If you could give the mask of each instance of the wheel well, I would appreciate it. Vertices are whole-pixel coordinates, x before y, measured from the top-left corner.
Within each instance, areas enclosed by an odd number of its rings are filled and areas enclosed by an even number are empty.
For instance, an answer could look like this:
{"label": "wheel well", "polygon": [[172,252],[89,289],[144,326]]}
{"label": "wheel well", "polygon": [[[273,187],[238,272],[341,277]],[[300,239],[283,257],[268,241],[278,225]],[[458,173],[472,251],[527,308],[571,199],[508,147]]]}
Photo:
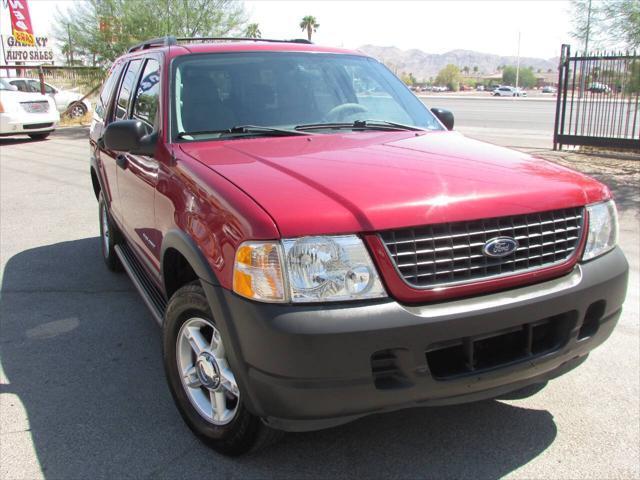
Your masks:
{"label": "wheel well", "polygon": [[177,250],[173,248],[168,248],[164,254],[163,259],[163,272],[166,296],[169,298],[181,287],[193,281],[198,279],[198,277],[186,258]]}
{"label": "wheel well", "polygon": [[101,190],[100,184],[95,170],[92,166],[91,171],[91,178],[93,189],[96,199],[100,198],[99,197],[99,194]]}

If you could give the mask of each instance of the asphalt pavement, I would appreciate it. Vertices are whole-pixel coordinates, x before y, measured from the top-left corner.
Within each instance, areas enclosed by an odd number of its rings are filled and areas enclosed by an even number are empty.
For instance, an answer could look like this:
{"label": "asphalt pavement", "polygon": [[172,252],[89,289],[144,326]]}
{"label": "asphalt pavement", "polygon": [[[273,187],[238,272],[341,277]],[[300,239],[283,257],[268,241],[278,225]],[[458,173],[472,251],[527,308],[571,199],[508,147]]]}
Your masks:
{"label": "asphalt pavement", "polygon": [[[640,478],[640,443],[639,248],[638,164],[626,162],[615,168],[606,158],[600,163],[565,156],[555,159],[584,169],[610,183],[621,204],[621,244],[631,263],[631,284],[622,319],[610,339],[578,369],[550,383],[547,388],[529,399],[514,401],[488,401],[458,406],[415,409],[370,417],[334,429],[288,436],[265,452],[230,460],[204,447],[184,425],[170,397],[162,370],[160,332],[126,275],[108,272],[100,257],[97,205],[90,185],[86,129],[62,129],[45,142],[0,138],[0,252],[1,272],[0,333],[0,479],[194,478],[499,478]],[[461,124],[465,115],[481,124],[482,113],[473,105],[458,109]]]}
{"label": "asphalt pavement", "polygon": [[523,98],[509,97],[492,97],[488,92],[485,97],[470,96],[464,97],[454,97],[446,95],[432,95],[419,98],[428,106],[444,108],[451,110],[455,117],[456,129],[471,137],[509,147],[553,148],[553,134],[556,102],[554,97]]}

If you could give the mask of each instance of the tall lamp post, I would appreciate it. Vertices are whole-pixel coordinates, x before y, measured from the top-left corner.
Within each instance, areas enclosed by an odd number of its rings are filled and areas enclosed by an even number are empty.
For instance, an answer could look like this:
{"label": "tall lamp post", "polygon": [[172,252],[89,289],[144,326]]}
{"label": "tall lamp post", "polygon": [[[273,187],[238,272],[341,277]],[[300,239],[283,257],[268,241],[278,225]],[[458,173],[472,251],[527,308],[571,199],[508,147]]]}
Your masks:
{"label": "tall lamp post", "polygon": [[519,30],[518,35],[517,59],[516,72],[516,80],[515,85],[516,91],[516,95],[518,95],[519,76],[520,58],[520,49],[521,37],[521,33]]}

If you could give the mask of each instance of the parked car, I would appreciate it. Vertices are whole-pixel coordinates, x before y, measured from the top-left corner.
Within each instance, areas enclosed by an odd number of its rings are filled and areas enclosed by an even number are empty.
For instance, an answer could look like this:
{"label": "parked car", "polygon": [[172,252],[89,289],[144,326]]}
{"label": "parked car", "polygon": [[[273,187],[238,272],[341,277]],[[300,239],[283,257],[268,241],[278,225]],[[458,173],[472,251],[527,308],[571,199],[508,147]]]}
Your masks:
{"label": "parked car", "polygon": [[542,93],[555,94],[557,93],[557,89],[555,87],[551,86],[544,86],[542,89]]}
{"label": "parked car", "polygon": [[592,92],[593,93],[607,93],[605,94],[611,93],[611,88],[607,85],[600,82],[592,82],[588,87],[588,91]]}
{"label": "parked car", "polygon": [[501,86],[492,91],[492,95],[495,96],[519,97],[523,96],[527,96],[527,93],[519,88],[508,86]]}
{"label": "parked car", "polygon": [[25,134],[33,139],[42,140],[51,134],[55,129],[60,117],[56,109],[54,101],[50,97],[32,93],[20,92],[5,79],[0,78],[0,136],[4,136]]}
{"label": "parked car", "polygon": [[476,87],[476,91],[485,91],[485,86],[483,85],[477,85]]}
{"label": "parked car", "polygon": [[[78,118],[83,116],[92,109],[89,100],[82,99],[83,95],[75,90],[65,90],[54,86],[49,83],[44,82],[45,93],[53,98],[59,112],[62,113],[68,110],[70,118]],[[21,91],[39,93],[41,90],[40,85],[40,81],[36,79],[21,77],[9,78],[9,83],[15,86]]]}
{"label": "parked car", "polygon": [[[626,290],[628,266],[617,242],[617,212],[608,188],[592,178],[531,156],[474,140],[453,132],[454,115],[445,109],[429,109],[378,61],[359,52],[312,45],[305,41],[191,42],[186,49],[172,36],[139,44],[113,63],[101,92],[90,131],[90,175],[98,205],[102,258],[110,270],[125,269],[162,330],[165,372],[177,409],[196,435],[218,451],[236,455],[276,439],[278,432],[314,430],[339,425],[366,415],[416,406],[454,404],[509,395],[526,397],[525,387],[540,385],[576,367],[610,335],[618,319]],[[376,95],[362,94],[354,87],[357,80],[376,89]]]}

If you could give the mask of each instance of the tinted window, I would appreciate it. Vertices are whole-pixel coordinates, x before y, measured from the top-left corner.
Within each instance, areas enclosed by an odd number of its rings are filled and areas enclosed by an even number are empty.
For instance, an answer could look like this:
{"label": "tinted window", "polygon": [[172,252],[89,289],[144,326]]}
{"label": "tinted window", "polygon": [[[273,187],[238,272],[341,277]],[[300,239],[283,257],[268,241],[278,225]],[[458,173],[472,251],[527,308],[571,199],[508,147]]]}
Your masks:
{"label": "tinted window", "polygon": [[[35,80],[29,80],[29,84],[32,92],[40,92],[40,82]],[[49,85],[45,83],[44,86],[45,93],[52,94],[54,93],[54,89]]]}
{"label": "tinted window", "polygon": [[160,80],[159,63],[153,59],[149,59],[146,63],[136,92],[136,96],[133,108],[133,118],[139,119],[146,123],[151,131],[156,123],[156,116],[159,104]]}
{"label": "tinted window", "polygon": [[115,107],[114,118],[116,120],[126,119],[128,115],[128,109],[132,91],[136,83],[141,62],[140,60],[134,60],[129,63],[121,84]]}
{"label": "tinted window", "polygon": [[22,80],[14,80],[10,82],[13,86],[14,86],[20,91],[24,92],[28,92],[32,91],[29,87],[26,81]]}
{"label": "tinted window", "polygon": [[253,52],[247,53],[203,54],[179,57],[174,63],[173,80],[172,107],[175,113],[172,118],[174,133],[224,130],[237,125],[254,125],[289,128],[305,123],[352,122],[359,120],[383,120],[437,130],[442,128],[423,103],[419,100],[387,69],[377,61],[363,56],[313,53],[271,52]]}
{"label": "tinted window", "polygon": [[95,113],[99,119],[103,119],[111,97],[113,89],[116,85],[122,69],[122,64],[118,64],[112,68],[107,78],[104,83],[95,108]]}

